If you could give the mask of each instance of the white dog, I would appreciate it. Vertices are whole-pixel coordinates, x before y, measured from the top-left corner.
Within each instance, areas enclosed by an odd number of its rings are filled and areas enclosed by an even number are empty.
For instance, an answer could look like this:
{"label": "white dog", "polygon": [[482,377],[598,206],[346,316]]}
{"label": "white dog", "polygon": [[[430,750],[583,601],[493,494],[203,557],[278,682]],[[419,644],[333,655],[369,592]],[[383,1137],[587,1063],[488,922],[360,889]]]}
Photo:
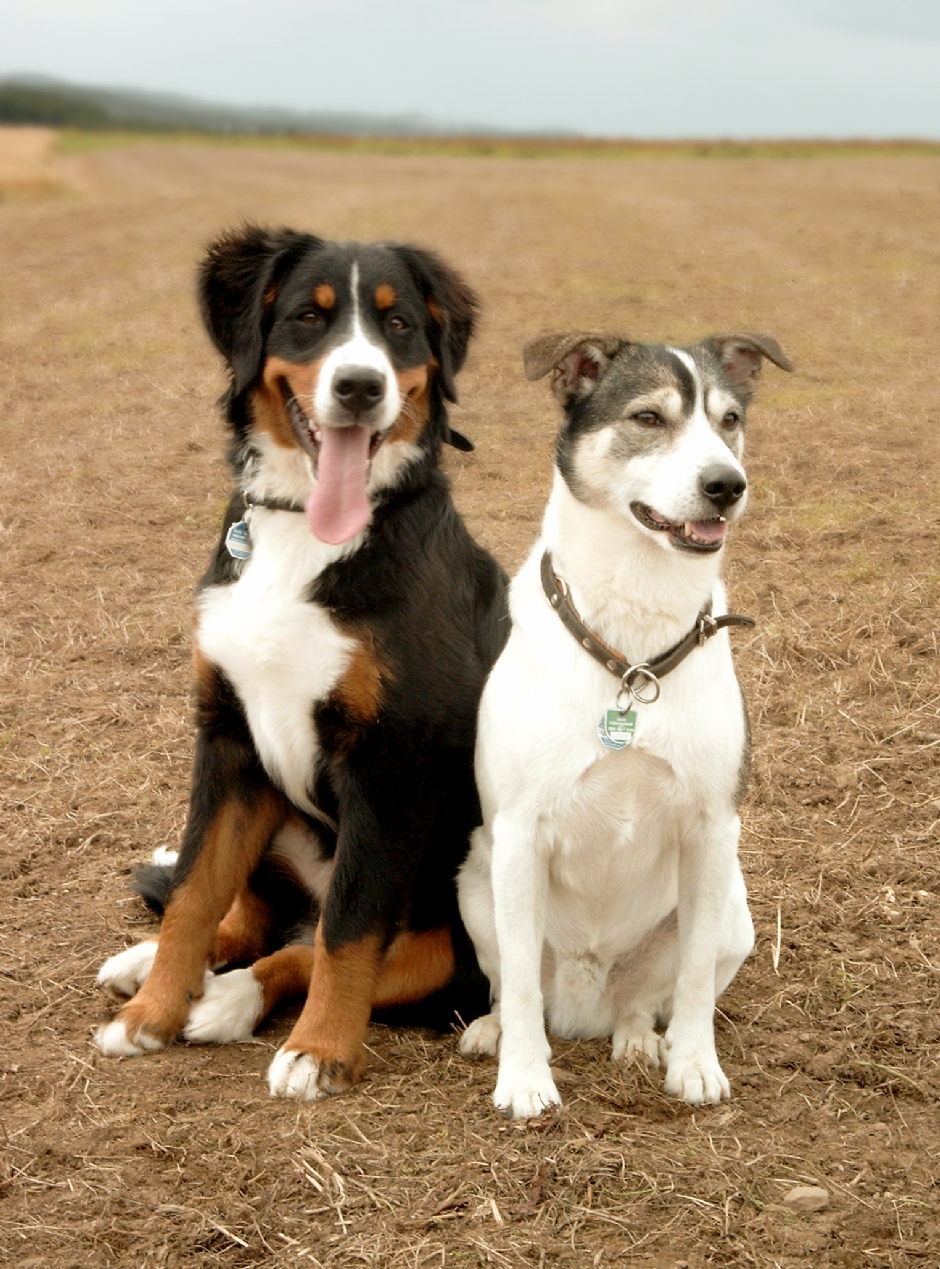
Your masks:
{"label": "white dog", "polygon": [[638,345],[613,336],[578,333],[541,337],[526,349],[526,373],[531,380],[553,372],[553,388],[566,413],[557,444],[555,481],[539,539],[511,588],[512,633],[484,688],[475,761],[484,817],[459,878],[460,908],[494,992],[492,1012],[471,1024],[460,1041],[463,1054],[500,1054],[495,1106],[522,1119],[560,1102],[550,1070],[545,1025],[562,1037],[612,1035],[614,1059],[642,1057],[666,1069],[665,1090],[693,1104],[716,1103],[731,1093],[714,1048],[714,1004],[753,947],[753,929],[738,859],[738,805],[748,778],[748,722],[724,626],[747,620],[727,617],[719,572],[726,529],[745,509],[746,481],[742,463],[744,413],[766,357],[784,370],[793,369],[773,338],[749,334],[712,337],[690,348]]}

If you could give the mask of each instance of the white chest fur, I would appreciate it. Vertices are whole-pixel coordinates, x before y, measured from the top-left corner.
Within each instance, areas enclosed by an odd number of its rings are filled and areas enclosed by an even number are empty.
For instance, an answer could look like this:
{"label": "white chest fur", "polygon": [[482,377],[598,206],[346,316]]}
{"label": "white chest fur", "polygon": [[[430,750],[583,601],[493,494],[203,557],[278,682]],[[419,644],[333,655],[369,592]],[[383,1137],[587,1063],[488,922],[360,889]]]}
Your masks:
{"label": "white chest fur", "polygon": [[326,565],[356,549],[357,539],[340,547],[327,547],[312,537],[304,516],[295,513],[255,510],[251,523],[252,554],[237,582],[206,588],[199,597],[197,643],[203,655],[221,669],[233,686],[245,710],[254,742],[266,770],[297,807],[311,811],[310,791],[317,752],[317,738],[313,720],[313,708],[329,694],[348,664],[355,640],[339,631],[324,608],[306,599],[311,584]]}

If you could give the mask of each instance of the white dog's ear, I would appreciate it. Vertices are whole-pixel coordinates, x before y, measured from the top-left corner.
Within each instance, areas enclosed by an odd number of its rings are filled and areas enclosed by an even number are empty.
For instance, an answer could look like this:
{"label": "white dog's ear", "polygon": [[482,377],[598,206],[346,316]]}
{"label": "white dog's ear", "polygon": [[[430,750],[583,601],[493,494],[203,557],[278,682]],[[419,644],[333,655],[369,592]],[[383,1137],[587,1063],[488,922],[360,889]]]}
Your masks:
{"label": "white dog's ear", "polygon": [[734,387],[749,397],[754,391],[761,374],[762,359],[766,358],[785,371],[791,372],[795,369],[773,336],[746,332],[713,336],[703,341],[703,345],[717,357]]}
{"label": "white dog's ear", "polygon": [[604,332],[550,332],[538,336],[527,344],[523,351],[524,366],[527,379],[534,381],[552,373],[551,388],[563,405],[586,396],[592,391],[608,367],[612,356],[624,342],[620,337]]}

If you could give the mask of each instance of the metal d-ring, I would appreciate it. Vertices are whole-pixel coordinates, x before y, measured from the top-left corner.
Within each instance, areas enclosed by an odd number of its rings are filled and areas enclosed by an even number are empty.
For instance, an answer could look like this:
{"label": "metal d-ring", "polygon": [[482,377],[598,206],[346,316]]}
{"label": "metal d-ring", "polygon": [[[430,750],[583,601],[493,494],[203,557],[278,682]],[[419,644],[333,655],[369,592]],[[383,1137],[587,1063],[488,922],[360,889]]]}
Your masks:
{"label": "metal d-ring", "polygon": [[[661,692],[661,686],[658,678],[647,664],[643,663],[629,667],[622,677],[621,687],[617,700],[617,709],[627,709],[634,700],[641,704],[653,704],[658,700]],[[621,698],[625,693],[627,697],[626,705],[621,706]],[[634,680],[641,679],[639,684]]]}

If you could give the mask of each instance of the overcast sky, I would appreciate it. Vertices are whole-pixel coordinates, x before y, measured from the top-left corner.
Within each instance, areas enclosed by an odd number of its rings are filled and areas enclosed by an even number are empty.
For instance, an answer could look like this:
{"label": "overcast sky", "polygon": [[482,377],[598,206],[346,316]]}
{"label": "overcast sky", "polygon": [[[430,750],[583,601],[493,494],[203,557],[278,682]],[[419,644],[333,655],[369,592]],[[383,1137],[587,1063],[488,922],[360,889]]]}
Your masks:
{"label": "overcast sky", "polygon": [[940,138],[940,0],[0,0],[0,73],[39,72],[84,83],[175,91],[219,102],[401,114],[416,111],[444,121],[473,122],[520,130],[566,129],[595,135],[670,136],[902,136]]}

